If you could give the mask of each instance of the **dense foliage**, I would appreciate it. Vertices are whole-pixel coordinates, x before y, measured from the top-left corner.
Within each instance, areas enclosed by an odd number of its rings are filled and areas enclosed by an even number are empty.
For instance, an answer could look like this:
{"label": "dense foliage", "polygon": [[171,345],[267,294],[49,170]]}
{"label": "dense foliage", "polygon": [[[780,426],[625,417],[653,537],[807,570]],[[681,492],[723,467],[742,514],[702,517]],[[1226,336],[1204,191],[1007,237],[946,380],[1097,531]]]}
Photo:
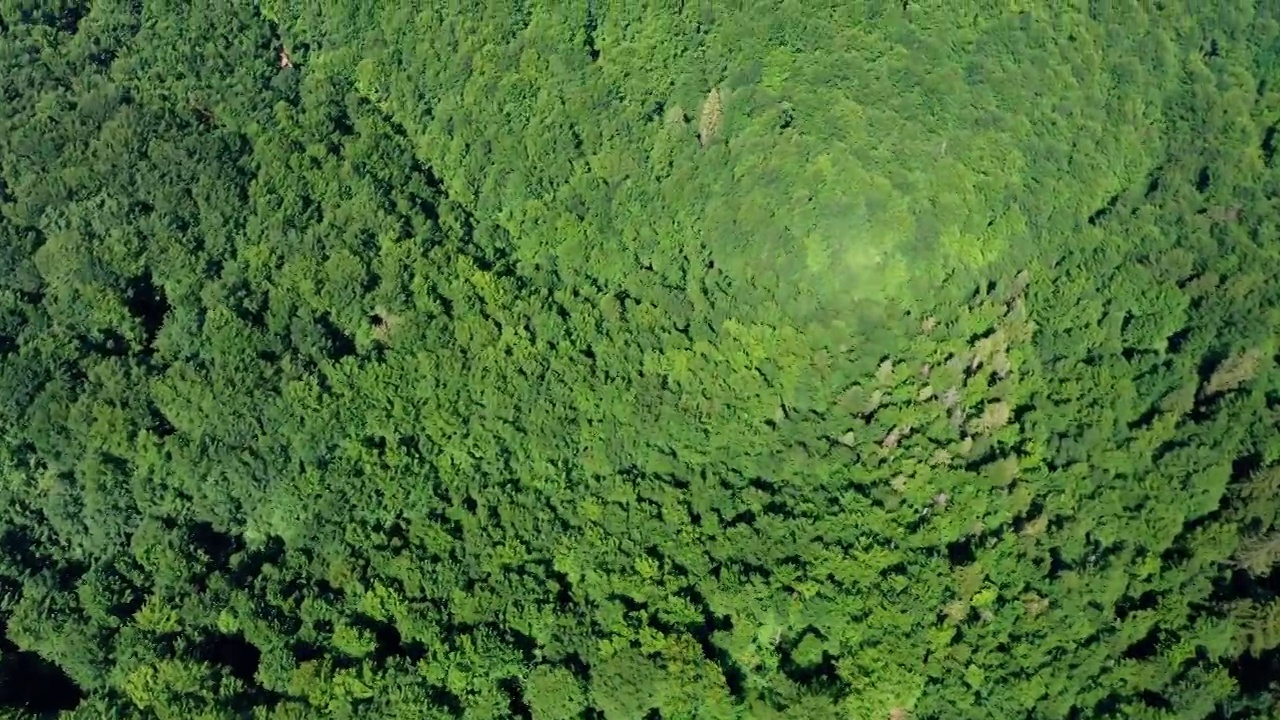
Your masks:
{"label": "dense foliage", "polygon": [[1280,718],[1280,240],[1280,9],[1263,0],[1037,3],[799,3],[485,2],[0,0],[0,649],[0,718],[488,718],[577,719]]}

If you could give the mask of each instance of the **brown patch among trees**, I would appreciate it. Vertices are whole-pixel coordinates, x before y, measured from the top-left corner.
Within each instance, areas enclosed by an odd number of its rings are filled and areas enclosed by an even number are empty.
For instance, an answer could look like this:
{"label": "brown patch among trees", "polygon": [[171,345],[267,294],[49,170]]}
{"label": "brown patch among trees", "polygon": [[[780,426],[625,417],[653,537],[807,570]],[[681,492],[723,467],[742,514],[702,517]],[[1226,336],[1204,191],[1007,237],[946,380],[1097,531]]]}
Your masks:
{"label": "brown patch among trees", "polygon": [[717,87],[710,91],[702,106],[699,119],[699,142],[704,148],[716,136],[720,129],[723,115],[723,100],[721,90]]}

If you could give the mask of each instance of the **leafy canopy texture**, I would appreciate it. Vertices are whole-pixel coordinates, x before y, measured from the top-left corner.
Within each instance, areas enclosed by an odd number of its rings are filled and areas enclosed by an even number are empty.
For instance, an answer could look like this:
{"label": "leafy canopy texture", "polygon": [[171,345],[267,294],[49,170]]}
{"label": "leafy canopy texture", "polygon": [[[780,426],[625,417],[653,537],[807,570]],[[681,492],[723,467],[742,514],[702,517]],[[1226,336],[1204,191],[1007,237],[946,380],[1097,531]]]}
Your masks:
{"label": "leafy canopy texture", "polygon": [[0,718],[291,720],[310,718],[593,720],[1277,719],[1280,709],[1280,159],[1280,5],[1245,0],[1066,2],[839,2],[675,3],[515,0],[476,2],[0,0]]}

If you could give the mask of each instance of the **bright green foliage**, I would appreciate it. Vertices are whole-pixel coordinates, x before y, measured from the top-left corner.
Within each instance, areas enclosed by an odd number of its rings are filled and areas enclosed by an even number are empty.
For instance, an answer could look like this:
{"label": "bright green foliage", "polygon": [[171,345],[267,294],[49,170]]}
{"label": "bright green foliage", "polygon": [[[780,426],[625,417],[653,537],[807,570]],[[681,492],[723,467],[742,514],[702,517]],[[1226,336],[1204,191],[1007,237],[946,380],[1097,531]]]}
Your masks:
{"label": "bright green foliage", "polygon": [[1280,672],[1280,281],[1280,19],[1267,2],[1003,4],[977,12],[963,3],[646,4],[576,2],[216,3],[0,1],[0,717],[121,718],[672,719],[1276,718]]}

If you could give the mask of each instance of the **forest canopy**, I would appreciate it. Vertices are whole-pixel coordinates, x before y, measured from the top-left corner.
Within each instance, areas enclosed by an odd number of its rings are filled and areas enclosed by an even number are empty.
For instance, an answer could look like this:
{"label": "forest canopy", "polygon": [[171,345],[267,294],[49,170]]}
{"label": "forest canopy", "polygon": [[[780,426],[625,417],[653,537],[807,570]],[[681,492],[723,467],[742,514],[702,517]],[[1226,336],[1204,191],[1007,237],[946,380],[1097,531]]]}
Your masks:
{"label": "forest canopy", "polygon": [[1280,719],[1280,105],[1280,8],[1265,1],[747,3],[322,1],[0,0],[0,718],[619,720]]}

